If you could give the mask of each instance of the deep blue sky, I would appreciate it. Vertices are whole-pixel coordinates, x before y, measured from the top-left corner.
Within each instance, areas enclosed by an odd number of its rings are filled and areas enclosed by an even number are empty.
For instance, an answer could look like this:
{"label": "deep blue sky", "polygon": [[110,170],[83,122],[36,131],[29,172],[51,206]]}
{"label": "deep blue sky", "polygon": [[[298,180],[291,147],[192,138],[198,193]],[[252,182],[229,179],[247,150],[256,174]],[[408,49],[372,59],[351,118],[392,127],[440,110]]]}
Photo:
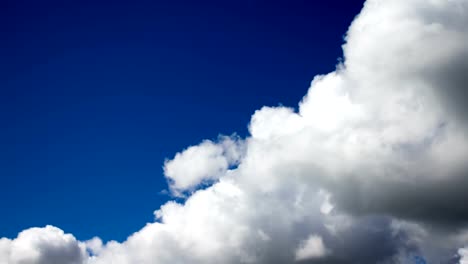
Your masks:
{"label": "deep blue sky", "polygon": [[28,1],[13,0],[0,2],[0,236],[15,237],[19,231],[34,226],[55,225],[83,240],[98,236],[106,240],[114,239],[120,241],[153,219],[152,212],[169,198],[158,193],[167,187],[161,169],[165,158],[172,158],[175,153],[206,138],[216,138],[219,133],[246,135],[248,122],[252,112],[264,105],[282,105],[295,106],[305,93],[314,75],[332,71],[342,53],[343,36],[349,24],[362,7],[362,0],[286,1],[279,2],[246,0],[226,1]]}

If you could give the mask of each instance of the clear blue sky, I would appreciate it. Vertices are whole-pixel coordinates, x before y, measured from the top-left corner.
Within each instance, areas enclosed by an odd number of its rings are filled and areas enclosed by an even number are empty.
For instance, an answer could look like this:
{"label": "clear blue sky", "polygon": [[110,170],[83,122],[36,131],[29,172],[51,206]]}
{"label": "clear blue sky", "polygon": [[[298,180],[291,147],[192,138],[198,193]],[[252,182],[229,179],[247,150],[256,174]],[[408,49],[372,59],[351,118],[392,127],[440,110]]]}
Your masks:
{"label": "clear blue sky", "polygon": [[363,1],[259,1],[249,0],[227,1],[34,1],[9,0],[0,2],[0,213],[0,236],[15,237],[19,231],[34,226],[55,225],[83,240],[98,236],[105,240],[122,240],[148,222],[153,221],[153,211],[170,198],[159,193],[167,187],[162,172],[163,159],[172,158],[175,153],[206,138],[216,138],[219,133],[246,135],[248,122],[252,112],[264,105],[282,105],[295,106],[305,93],[314,75],[331,71],[342,54],[340,44],[347,27],[361,8]]}

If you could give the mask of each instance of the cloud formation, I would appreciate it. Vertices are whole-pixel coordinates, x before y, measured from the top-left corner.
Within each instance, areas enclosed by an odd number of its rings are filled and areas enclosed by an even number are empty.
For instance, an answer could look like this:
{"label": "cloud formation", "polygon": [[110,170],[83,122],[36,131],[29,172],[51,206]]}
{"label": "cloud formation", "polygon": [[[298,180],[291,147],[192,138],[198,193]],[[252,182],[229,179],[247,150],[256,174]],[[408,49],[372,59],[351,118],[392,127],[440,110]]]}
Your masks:
{"label": "cloud formation", "polygon": [[458,253],[459,254],[461,258],[460,260],[460,264],[468,264],[468,248],[463,248],[459,250]]}
{"label": "cloud formation", "polygon": [[243,151],[243,142],[234,136],[230,137],[220,137],[219,141],[215,143],[210,140],[206,140],[196,146],[191,146],[182,152],[177,154],[172,160],[167,160],[164,165],[164,174],[170,183],[170,187],[174,194],[179,195],[181,192],[193,189],[202,183],[208,181],[212,181],[227,173],[228,169],[238,163]]}
{"label": "cloud formation", "polygon": [[12,240],[4,238],[0,239],[0,263],[17,264],[80,264],[87,262],[87,256],[84,244],[76,240],[74,236],[70,234],[66,234],[61,230],[52,226],[47,226],[43,228],[30,228],[19,233],[17,238]]}
{"label": "cloud formation", "polygon": [[[217,263],[410,263],[420,257],[431,263],[466,263],[468,239],[468,191],[468,126],[466,113],[468,57],[468,0],[369,0],[350,27],[343,46],[344,62],[332,73],[316,76],[297,110],[283,106],[262,108],[254,113],[249,126],[250,136],[246,138],[222,137],[215,141],[206,140],[179,153],[165,162],[164,171],[174,195],[187,195],[184,203],[168,202],[155,212],[155,222],[148,224],[121,243],[113,241],[104,244],[98,238],[82,243],[57,228],[29,229],[19,234],[17,239],[0,239],[0,262],[15,264],[58,263],[112,264]],[[206,188],[197,190],[204,183]]]}
{"label": "cloud formation", "polygon": [[317,258],[321,258],[325,256],[327,252],[326,248],[321,237],[315,235],[311,235],[307,240],[303,241],[298,249],[296,250],[295,257],[296,260],[301,260]]}

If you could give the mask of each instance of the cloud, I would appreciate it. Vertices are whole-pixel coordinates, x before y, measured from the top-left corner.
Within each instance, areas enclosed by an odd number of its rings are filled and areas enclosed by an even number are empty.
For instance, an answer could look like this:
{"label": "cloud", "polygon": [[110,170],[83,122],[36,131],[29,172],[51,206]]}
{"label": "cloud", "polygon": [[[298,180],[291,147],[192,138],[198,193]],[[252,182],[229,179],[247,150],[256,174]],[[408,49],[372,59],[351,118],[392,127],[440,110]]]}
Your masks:
{"label": "cloud", "polygon": [[[343,46],[344,62],[332,73],[316,76],[297,110],[286,107],[263,107],[254,113],[249,124],[250,135],[246,138],[222,137],[189,147],[165,162],[164,172],[173,194],[187,198],[182,204],[171,200],[155,212],[155,222],[149,223],[122,243],[112,241],[104,244],[97,238],[81,244],[68,235],[55,231],[57,244],[45,239],[40,246],[22,238],[22,232],[16,240],[0,239],[0,257],[18,263],[54,263],[56,258],[65,263],[107,264],[224,263],[350,263],[376,264],[407,263],[423,257],[428,263],[465,263],[468,240],[468,214],[465,204],[468,199],[468,129],[466,105],[468,57],[468,0],[368,0],[350,27]],[[81,252],[84,246],[91,254],[86,259],[71,249]],[[16,255],[23,247],[34,253]],[[28,246],[17,248],[17,240]],[[51,227],[37,230],[57,230]],[[197,189],[202,184],[207,188]],[[458,252],[460,260],[454,258]],[[20,256],[28,259],[19,261]]]}
{"label": "cloud", "polygon": [[16,239],[11,240],[3,238],[0,241],[0,263],[17,264],[77,264],[84,263],[87,257],[85,251],[85,246],[76,240],[72,234],[66,234],[61,230],[52,226],[47,226],[43,228],[31,228],[21,232]]}
{"label": "cloud", "polygon": [[170,182],[170,186],[174,193],[180,194],[180,192],[193,189],[204,181],[215,180],[228,171],[229,167],[234,165],[238,162],[242,149],[242,142],[234,136],[232,137],[221,137],[219,142],[215,143],[209,140],[204,141],[200,144],[196,146],[192,146],[180,153],[177,153],[172,160],[167,160],[164,165],[164,173],[166,177]]}
{"label": "cloud", "polygon": [[101,239],[97,237],[95,237],[87,241],[85,241],[85,244],[87,249],[90,253],[92,256],[99,255],[102,251],[103,247],[103,243]]}
{"label": "cloud", "polygon": [[460,250],[459,248],[458,254],[459,254],[461,258],[460,260],[460,264],[468,264],[468,248],[461,248]]}
{"label": "cloud", "polygon": [[295,257],[296,260],[302,260],[314,258],[320,258],[324,256],[325,256],[326,252],[327,251],[325,246],[324,245],[322,238],[316,235],[311,235],[307,240],[303,241],[298,249],[296,250]]}

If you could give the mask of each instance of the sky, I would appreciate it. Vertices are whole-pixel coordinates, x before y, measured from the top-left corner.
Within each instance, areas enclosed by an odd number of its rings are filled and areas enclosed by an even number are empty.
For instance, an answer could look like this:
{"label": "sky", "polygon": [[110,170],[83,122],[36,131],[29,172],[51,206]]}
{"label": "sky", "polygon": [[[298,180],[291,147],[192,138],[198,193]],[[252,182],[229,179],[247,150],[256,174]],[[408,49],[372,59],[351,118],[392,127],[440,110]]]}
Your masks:
{"label": "sky", "polygon": [[[2,128],[0,132],[0,209],[5,217],[0,218],[0,236],[14,237],[19,231],[30,227],[51,224],[62,227],[84,240],[96,235],[106,240],[122,240],[153,218],[151,212],[171,197],[158,194],[167,187],[162,168],[164,160],[188,145],[223,134],[247,135],[247,122],[254,111],[263,105],[295,105],[306,91],[313,76],[333,70],[338,58],[342,56],[341,44],[348,25],[361,8],[364,1],[329,1],[325,3],[312,3],[308,1],[245,1],[136,1],[2,1],[0,9],[2,40],[0,44],[0,100]],[[84,216],[94,214],[93,219]]]}
{"label": "sky", "polygon": [[468,117],[468,74],[468,0],[371,0],[361,1],[294,2],[204,2],[72,3],[44,3],[3,2],[0,15],[2,32],[1,112],[0,207],[0,264],[82,264],[251,263],[260,264],[327,263],[396,264],[419,263],[468,264]]}

